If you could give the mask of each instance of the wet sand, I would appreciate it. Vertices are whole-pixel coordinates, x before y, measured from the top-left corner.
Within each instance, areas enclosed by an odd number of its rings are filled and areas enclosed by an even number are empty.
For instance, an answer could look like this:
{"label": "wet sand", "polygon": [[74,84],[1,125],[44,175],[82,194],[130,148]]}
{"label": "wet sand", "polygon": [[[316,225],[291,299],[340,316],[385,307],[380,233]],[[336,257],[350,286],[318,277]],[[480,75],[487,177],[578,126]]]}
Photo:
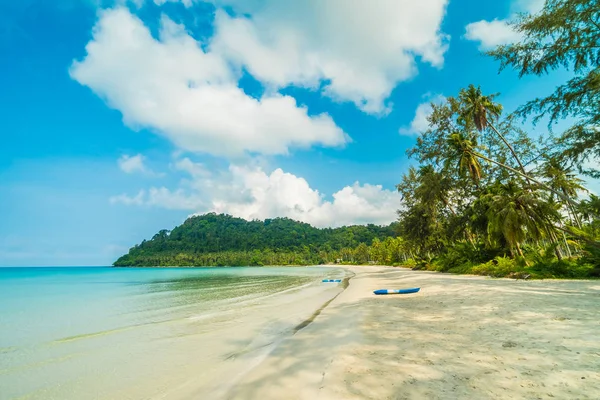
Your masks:
{"label": "wet sand", "polygon": [[[348,288],[336,298],[307,326],[285,339],[232,386],[222,393],[222,398],[233,399],[553,399],[600,399],[600,281],[520,281],[411,271],[406,269],[368,266],[347,268],[356,274]],[[376,288],[422,287],[418,294],[377,296],[371,294]]]}

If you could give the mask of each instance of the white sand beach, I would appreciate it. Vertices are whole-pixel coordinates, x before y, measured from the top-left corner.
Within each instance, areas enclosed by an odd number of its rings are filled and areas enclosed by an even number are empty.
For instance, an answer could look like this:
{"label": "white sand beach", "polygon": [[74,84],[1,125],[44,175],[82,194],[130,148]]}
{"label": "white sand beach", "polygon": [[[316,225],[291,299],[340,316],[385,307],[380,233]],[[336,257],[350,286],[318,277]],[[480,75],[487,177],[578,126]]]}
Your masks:
{"label": "white sand beach", "polygon": [[[561,399],[599,399],[600,393],[600,281],[520,281],[411,271],[400,268],[370,267],[349,267],[356,274],[347,289],[328,305],[312,323],[283,341],[258,365],[242,377],[223,397],[230,399]],[[378,296],[371,294],[376,288],[422,287],[418,294]]]}

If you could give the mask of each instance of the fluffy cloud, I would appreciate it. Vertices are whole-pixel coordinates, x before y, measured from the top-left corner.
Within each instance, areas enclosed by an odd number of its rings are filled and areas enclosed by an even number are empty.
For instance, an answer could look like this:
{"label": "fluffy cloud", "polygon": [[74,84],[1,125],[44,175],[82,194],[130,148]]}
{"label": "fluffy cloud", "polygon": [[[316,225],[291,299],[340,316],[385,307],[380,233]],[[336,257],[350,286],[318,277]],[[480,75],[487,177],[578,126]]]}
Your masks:
{"label": "fluffy cloud", "polygon": [[297,106],[294,98],[274,93],[264,95],[261,99],[250,98],[237,85],[238,77],[220,55],[203,51],[196,41],[186,33],[183,27],[163,16],[158,40],[153,38],[148,28],[124,7],[102,12],[93,32],[93,38],[86,47],[87,55],[82,61],[74,62],[70,70],[73,79],[89,87],[112,107],[121,111],[125,123],[132,128],[150,128],[167,137],[182,149],[227,156],[239,155],[245,152],[268,154],[286,154],[290,147],[308,148],[313,145],[341,146],[349,139],[327,114],[309,116],[306,108]]}
{"label": "fluffy cloud", "polygon": [[441,95],[431,96],[427,95],[426,97],[431,99],[418,105],[415,112],[415,116],[408,127],[403,127],[398,130],[401,135],[417,135],[422,132],[426,131],[429,127],[429,123],[427,119],[432,111],[431,102],[438,103],[443,102],[445,98]]}
{"label": "fluffy cloud", "polygon": [[466,26],[465,38],[472,41],[476,41],[480,43],[479,46],[480,50],[487,50],[503,44],[511,43],[520,40],[521,34],[512,29],[507,20],[496,20],[490,21],[482,20],[477,22],[471,23]]}
{"label": "fluffy cloud", "polygon": [[411,78],[417,73],[416,58],[437,67],[442,67],[447,37],[439,31],[444,16],[447,0],[381,0],[376,2],[336,0],[323,1],[317,0],[293,1],[267,0],[262,1],[222,0],[216,4],[230,6],[242,16],[232,17],[221,11],[216,13],[215,34],[211,44],[212,49],[245,68],[257,79],[275,89],[290,85],[322,89],[324,93],[335,99],[353,102],[366,113],[383,113],[388,110],[385,101],[398,82]]}
{"label": "fluffy cloud", "polygon": [[[514,15],[507,19],[495,19],[491,21],[482,20],[468,24],[465,29],[465,33],[464,37],[468,40],[479,42],[479,50],[488,50],[500,45],[511,43],[518,41],[522,38],[522,34],[512,29],[509,23]],[[544,4],[544,0],[514,0],[511,7],[514,13],[527,13],[534,14],[541,10]]]}
{"label": "fluffy cloud", "polygon": [[163,187],[140,191],[134,196],[121,195],[111,198],[111,204],[120,203],[128,205],[143,205],[200,212],[211,212],[226,213],[247,219],[260,219],[276,217],[288,217],[322,227],[372,223],[385,224],[395,220],[400,198],[396,192],[384,189],[378,185],[361,184],[357,182],[334,193],[332,202],[325,200],[323,195],[311,187],[305,179],[277,169],[268,174],[258,167],[231,166],[227,172],[209,174],[205,168],[188,160],[182,160],[176,164],[180,170],[188,172],[191,178],[182,181],[182,186],[173,191]]}

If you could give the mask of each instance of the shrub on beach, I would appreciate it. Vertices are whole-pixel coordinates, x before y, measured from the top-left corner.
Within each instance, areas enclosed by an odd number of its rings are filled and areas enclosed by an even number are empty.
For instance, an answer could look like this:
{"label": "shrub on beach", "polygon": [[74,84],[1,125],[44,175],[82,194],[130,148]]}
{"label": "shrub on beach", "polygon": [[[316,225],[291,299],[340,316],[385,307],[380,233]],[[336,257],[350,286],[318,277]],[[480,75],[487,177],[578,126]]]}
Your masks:
{"label": "shrub on beach", "polygon": [[510,258],[504,257],[497,257],[485,263],[475,266],[470,270],[474,274],[481,275],[485,275],[495,277],[505,277],[512,273],[523,272],[523,268],[519,266],[516,260]]}

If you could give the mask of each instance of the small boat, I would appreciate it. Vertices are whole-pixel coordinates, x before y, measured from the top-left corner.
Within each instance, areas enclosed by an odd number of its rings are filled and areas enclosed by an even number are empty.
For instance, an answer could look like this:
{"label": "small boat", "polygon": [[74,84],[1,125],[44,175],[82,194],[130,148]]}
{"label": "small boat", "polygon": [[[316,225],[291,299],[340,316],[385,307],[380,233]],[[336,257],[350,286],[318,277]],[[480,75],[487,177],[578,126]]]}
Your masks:
{"label": "small boat", "polygon": [[376,290],[375,289],[374,294],[378,295],[393,294],[404,294],[415,293],[419,292],[420,288],[408,288],[406,289],[384,289]]}
{"label": "small boat", "polygon": [[343,280],[339,279],[326,279],[322,280],[322,282],[340,282]]}

